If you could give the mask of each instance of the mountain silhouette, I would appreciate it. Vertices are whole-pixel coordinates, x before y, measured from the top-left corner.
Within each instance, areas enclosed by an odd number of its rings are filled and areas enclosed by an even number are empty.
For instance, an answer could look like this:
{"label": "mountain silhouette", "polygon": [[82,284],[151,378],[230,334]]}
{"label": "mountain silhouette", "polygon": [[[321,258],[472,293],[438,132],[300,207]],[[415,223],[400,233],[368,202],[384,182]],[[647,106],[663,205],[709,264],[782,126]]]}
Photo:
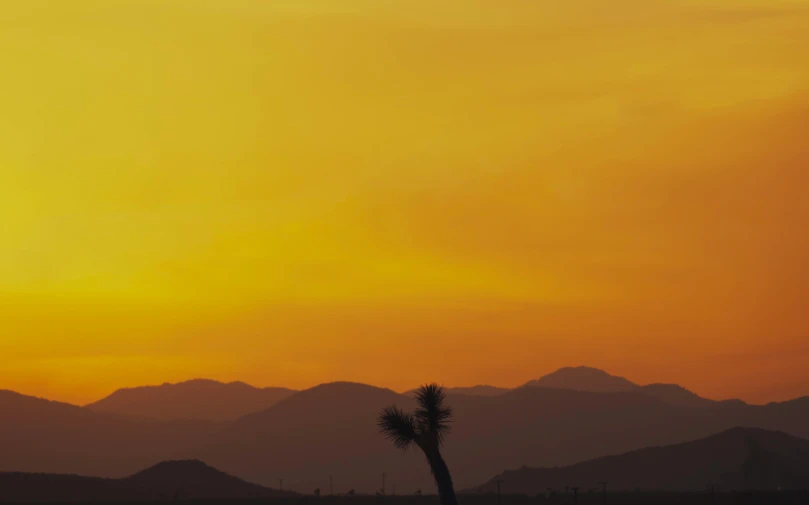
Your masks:
{"label": "mountain silhouette", "polygon": [[508,493],[534,494],[570,486],[586,489],[599,488],[598,482],[607,481],[611,490],[680,491],[703,491],[715,485],[717,490],[769,490],[788,489],[797,490],[809,487],[809,441],[791,436],[781,432],[747,428],[733,428],[703,439],[668,446],[647,448],[619,455],[604,457],[561,468],[522,468],[500,474],[481,486],[474,487],[468,492],[495,491],[497,480],[501,480]]}
{"label": "mountain silhouette", "polygon": [[[267,486],[277,486],[279,477],[285,479],[284,488],[309,493],[316,488],[329,489],[329,475],[333,476],[335,492],[374,492],[381,488],[381,473],[386,472],[388,486],[395,484],[399,493],[433,490],[433,482],[421,455],[414,452],[400,454],[377,433],[375,422],[380,409],[395,404],[408,411],[414,408],[413,398],[385,389],[354,383],[332,383],[297,392],[265,410],[228,422],[194,421],[161,421],[110,414],[5,392],[0,395],[0,470],[122,477],[166,459],[199,459],[236,477]],[[631,392],[601,393],[542,387],[520,387],[497,396],[449,395],[448,400],[456,415],[443,453],[460,490],[482,482],[506,468],[565,466],[611,454],[699,439],[739,425],[779,431],[809,439],[809,398],[765,405],[749,405],[739,401],[710,402],[700,406],[688,405],[694,400],[686,390],[665,386],[652,389],[678,399],[663,401],[642,386]]]}
{"label": "mountain silhouette", "polygon": [[113,414],[100,413],[84,408],[23,395],[5,390],[0,391],[0,471],[67,473],[108,477],[122,477],[159,461],[172,458],[177,451],[191,447],[220,428],[218,423],[203,421],[181,421],[163,422],[129,418]]}
{"label": "mountain silhouette", "polygon": [[[705,407],[715,404],[714,400],[706,399],[679,385],[658,383],[640,386],[622,377],[615,376],[599,369],[583,366],[577,367],[564,367],[542,377],[528,382],[520,387],[539,387],[563,389],[590,392],[640,392],[657,398],[663,401],[674,405],[696,407]],[[504,388],[487,385],[479,385],[468,387],[445,387],[445,392],[449,395],[488,396],[500,396],[512,390],[508,388]],[[403,394],[411,396],[415,390],[409,390]]]}
{"label": "mountain silhouette", "polygon": [[124,479],[127,484],[135,485],[150,492],[153,496],[157,493],[168,496],[176,494],[185,499],[236,499],[287,496],[293,494],[253,484],[218,470],[198,460],[183,460],[181,461],[165,461]]}
{"label": "mountain silhouette", "polygon": [[614,376],[602,370],[583,366],[577,367],[563,367],[538,379],[527,382],[523,387],[537,387],[556,388],[590,392],[624,392],[637,390],[640,386],[622,377]]}
{"label": "mountain silhouette", "polygon": [[[796,436],[809,437],[809,398],[764,406],[720,402],[701,408],[670,404],[641,391],[614,393],[595,393],[552,388],[532,387],[515,389],[499,396],[452,395],[447,398],[456,415],[445,450],[445,459],[454,473],[457,487],[462,489],[479,483],[507,467],[568,465],[600,456],[697,439],[740,425],[781,430]],[[394,404],[411,411],[414,401],[409,396],[361,384],[336,383],[323,385],[296,394],[264,412],[247,416],[226,428],[188,454],[245,479],[269,485],[284,476],[291,489],[306,492],[317,487],[328,488],[328,476],[333,474],[337,485],[372,493],[381,487],[381,472],[387,472],[389,484],[395,482],[399,490],[433,489],[431,477],[418,453],[399,454],[376,431],[373,421],[379,409]]]}
{"label": "mountain silhouette", "polygon": [[164,420],[177,420],[188,419],[221,421],[234,420],[251,413],[267,409],[279,401],[291,395],[296,391],[284,388],[257,388],[241,382],[223,383],[205,379],[197,379],[179,383],[120,389],[109,396],[86,406],[92,410],[134,416],[140,416]]}
{"label": "mountain silhouette", "polygon": [[112,479],[71,475],[16,473],[0,473],[0,501],[8,502],[123,501],[151,501],[171,499],[226,500],[288,496],[293,494],[252,484],[217,470],[199,461],[166,461],[126,478]]}
{"label": "mountain silhouette", "polygon": [[634,383],[625,378],[612,375],[602,370],[583,366],[562,368],[540,378],[527,383],[522,387],[541,387],[565,389],[589,392],[640,392],[657,398],[665,402],[673,405],[693,407],[705,407],[715,404],[715,401],[703,398],[680,385],[658,383],[641,386]]}

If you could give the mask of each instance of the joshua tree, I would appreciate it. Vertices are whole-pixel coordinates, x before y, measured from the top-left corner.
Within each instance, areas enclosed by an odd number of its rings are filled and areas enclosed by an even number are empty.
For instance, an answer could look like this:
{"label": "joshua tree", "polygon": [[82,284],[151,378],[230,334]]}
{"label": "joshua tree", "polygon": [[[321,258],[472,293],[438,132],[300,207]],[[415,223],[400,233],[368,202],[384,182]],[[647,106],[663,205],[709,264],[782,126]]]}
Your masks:
{"label": "joshua tree", "polygon": [[443,388],[434,383],[419,387],[415,395],[418,407],[413,413],[407,413],[395,406],[386,407],[380,414],[377,423],[381,432],[394,443],[396,447],[405,451],[413,444],[417,445],[425,454],[437,486],[441,505],[458,505],[449,470],[440,452],[440,448],[450,428],[452,409],[444,403],[445,399]]}

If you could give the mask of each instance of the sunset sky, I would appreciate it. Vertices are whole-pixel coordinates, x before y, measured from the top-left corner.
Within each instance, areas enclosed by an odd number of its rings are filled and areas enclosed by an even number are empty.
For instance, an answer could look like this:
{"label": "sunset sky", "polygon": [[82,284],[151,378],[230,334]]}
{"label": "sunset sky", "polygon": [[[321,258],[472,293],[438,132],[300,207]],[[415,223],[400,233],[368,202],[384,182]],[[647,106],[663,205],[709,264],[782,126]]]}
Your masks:
{"label": "sunset sky", "polygon": [[77,403],[89,402],[122,387],[201,377],[302,388],[333,380],[352,380],[403,390],[432,379],[451,386],[485,383],[513,387],[562,366],[586,364],[641,382],[677,382],[707,397],[765,402],[809,394],[809,0],[5,0],[0,7],[0,388]]}

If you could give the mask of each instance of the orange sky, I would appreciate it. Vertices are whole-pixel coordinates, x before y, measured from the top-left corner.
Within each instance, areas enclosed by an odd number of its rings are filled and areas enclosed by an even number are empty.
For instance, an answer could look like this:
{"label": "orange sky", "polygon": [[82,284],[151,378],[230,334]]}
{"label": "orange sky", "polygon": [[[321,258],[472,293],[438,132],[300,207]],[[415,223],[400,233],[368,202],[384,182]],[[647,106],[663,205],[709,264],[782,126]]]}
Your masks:
{"label": "orange sky", "polygon": [[809,286],[809,146],[805,138],[809,123],[809,0],[445,0],[294,0],[10,0],[0,17],[0,387],[72,402],[89,402],[119,387],[200,377],[302,388],[338,378],[404,389],[430,379],[453,385],[516,385],[565,365],[593,365],[640,382],[678,382],[708,397],[738,397],[757,402],[809,394],[809,317],[805,308]]}

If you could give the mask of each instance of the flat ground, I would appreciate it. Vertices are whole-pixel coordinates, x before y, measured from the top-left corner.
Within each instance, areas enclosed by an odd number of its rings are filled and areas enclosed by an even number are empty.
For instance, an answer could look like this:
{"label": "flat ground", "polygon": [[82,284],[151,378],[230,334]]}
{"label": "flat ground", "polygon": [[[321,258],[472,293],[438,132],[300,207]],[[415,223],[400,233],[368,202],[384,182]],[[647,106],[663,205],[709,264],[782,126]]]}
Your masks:
{"label": "flat ground", "polygon": [[[710,492],[696,493],[657,493],[643,492],[621,493],[608,493],[606,497],[606,505],[779,505],[809,505],[809,490],[781,492],[747,492],[717,493],[712,496]],[[265,500],[246,500],[237,502],[241,505],[438,505],[439,501],[436,495],[416,496],[403,496],[328,496],[318,497],[310,496]],[[599,492],[579,492],[577,500],[572,493],[558,492],[548,497],[504,494],[500,497],[499,505],[604,505],[604,496]],[[458,495],[459,505],[498,505],[498,497],[493,494],[481,494],[477,495]],[[231,505],[234,501],[189,501],[179,500],[185,505]],[[122,503],[117,501],[114,505],[139,505],[143,503],[151,504],[176,501],[170,498],[162,501]],[[105,505],[101,502],[89,501],[82,503],[72,503],[69,505]],[[4,502],[0,490],[0,503]]]}

